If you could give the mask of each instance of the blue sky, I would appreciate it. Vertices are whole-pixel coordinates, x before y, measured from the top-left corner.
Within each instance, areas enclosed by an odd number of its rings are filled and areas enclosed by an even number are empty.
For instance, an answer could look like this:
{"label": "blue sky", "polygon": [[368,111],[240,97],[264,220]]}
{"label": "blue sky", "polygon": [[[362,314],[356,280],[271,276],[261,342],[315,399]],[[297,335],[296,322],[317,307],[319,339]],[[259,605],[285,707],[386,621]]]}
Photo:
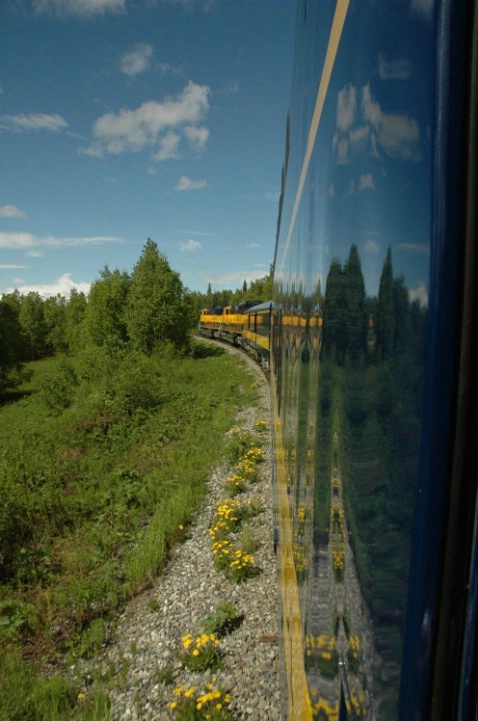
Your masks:
{"label": "blue sky", "polygon": [[239,287],[268,273],[273,256],[292,67],[295,14],[295,0],[0,0],[0,292],[37,291],[45,297],[59,293],[67,296],[73,286],[86,292],[104,265],[131,272],[148,237],[153,239],[190,290],[206,291],[209,282],[215,290]]}

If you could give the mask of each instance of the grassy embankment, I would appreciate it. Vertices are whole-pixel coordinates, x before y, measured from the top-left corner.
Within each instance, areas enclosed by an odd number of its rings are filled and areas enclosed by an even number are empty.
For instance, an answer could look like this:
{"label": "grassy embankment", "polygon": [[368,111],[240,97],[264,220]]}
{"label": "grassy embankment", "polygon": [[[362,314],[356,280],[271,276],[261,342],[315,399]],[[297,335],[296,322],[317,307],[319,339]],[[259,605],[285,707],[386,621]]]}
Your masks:
{"label": "grassy embankment", "polygon": [[0,721],[61,721],[69,719],[105,721],[110,717],[105,684],[121,675],[120,669],[111,669],[110,679],[99,679],[96,692],[85,702],[76,683],[67,679],[61,670],[77,656],[93,656],[105,639],[105,626],[126,599],[146,587],[164,566],[170,545],[179,541],[205,492],[205,481],[224,451],[224,432],[230,428],[239,409],[255,401],[255,379],[245,371],[243,362],[221,351],[197,343],[192,358],[178,358],[166,355],[149,357],[129,352],[106,353],[97,349],[72,359],[53,358],[32,364],[33,380],[13,399],[3,398],[0,408],[1,441],[0,472],[0,642],[3,647],[0,663]]}

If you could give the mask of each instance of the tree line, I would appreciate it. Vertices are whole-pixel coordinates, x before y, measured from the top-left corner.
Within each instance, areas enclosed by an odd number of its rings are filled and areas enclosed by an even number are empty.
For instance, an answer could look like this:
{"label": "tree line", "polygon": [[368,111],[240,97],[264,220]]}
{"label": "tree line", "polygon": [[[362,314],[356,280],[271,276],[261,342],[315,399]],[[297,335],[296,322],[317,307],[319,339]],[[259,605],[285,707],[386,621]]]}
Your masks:
{"label": "tree line", "polygon": [[131,274],[104,266],[97,279],[92,285],[88,296],[73,288],[69,300],[59,294],[44,300],[37,291],[23,295],[18,291],[0,296],[0,392],[16,386],[26,378],[24,363],[57,353],[73,355],[86,346],[126,347],[149,354],[168,344],[181,353],[188,351],[190,332],[196,326],[200,308],[229,304],[253,297],[258,300],[267,300],[265,293],[270,295],[271,275],[247,285],[245,280],[241,290],[213,292],[209,283],[207,293],[191,292],[183,284],[178,273],[172,269],[165,255],[160,252],[156,243],[148,238]]}

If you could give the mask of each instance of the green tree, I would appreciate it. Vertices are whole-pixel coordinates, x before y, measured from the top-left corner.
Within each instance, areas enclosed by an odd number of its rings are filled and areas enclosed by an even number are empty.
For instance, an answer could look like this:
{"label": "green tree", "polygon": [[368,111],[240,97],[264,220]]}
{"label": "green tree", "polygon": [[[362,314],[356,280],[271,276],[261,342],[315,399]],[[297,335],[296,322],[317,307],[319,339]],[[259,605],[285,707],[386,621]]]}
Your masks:
{"label": "green tree", "polygon": [[391,250],[389,247],[382,271],[379,287],[376,325],[377,347],[377,351],[380,358],[388,358],[392,356],[395,338],[395,324],[394,301],[395,292],[392,263]]}
{"label": "green tree", "polygon": [[366,349],[367,333],[366,294],[360,260],[356,245],[352,245],[347,262],[345,266],[345,273],[347,300],[347,355],[351,362],[354,363],[364,357]]}
{"label": "green tree", "polygon": [[25,357],[25,343],[22,328],[19,320],[20,304],[16,302],[17,298],[14,295],[11,294],[0,297],[0,391],[13,387],[19,383],[21,379],[22,363]]}
{"label": "green tree", "polygon": [[110,271],[107,264],[100,273],[101,277],[91,285],[84,321],[86,333],[92,342],[98,346],[106,344],[127,342],[128,337],[125,313],[130,282],[129,275],[125,272],[121,273],[118,269]]}
{"label": "green tree", "polygon": [[325,355],[342,366],[344,362],[347,347],[348,317],[347,278],[339,259],[333,259],[329,271],[327,278],[323,309],[323,345]]}
{"label": "green tree", "polygon": [[28,355],[30,359],[37,359],[41,357],[45,354],[47,343],[47,328],[45,320],[42,297],[36,292],[31,292],[22,298],[19,316],[19,320],[27,343],[28,351]]}
{"label": "green tree", "polygon": [[129,337],[134,347],[148,354],[169,341],[177,348],[186,348],[189,341],[189,332],[197,320],[193,312],[193,305],[189,294],[184,287],[177,272],[172,270],[165,255],[159,253],[156,243],[148,238],[140,257],[133,270],[126,312],[126,318]]}
{"label": "green tree", "polygon": [[46,327],[46,348],[47,352],[63,352],[67,349],[66,334],[66,324],[67,302],[65,297],[58,294],[56,296],[47,298],[43,303],[45,325]]}
{"label": "green tree", "polygon": [[73,354],[80,350],[82,346],[83,323],[87,305],[87,300],[85,294],[73,288],[70,294],[70,298],[67,305],[66,320],[66,339],[68,348],[68,352]]}

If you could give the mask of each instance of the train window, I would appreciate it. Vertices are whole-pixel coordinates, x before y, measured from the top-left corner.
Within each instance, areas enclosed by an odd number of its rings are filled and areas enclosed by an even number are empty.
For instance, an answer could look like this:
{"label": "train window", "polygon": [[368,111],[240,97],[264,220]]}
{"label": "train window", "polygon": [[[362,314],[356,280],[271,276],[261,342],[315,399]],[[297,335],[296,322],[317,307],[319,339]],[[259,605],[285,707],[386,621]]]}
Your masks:
{"label": "train window", "polygon": [[[478,589],[476,554],[476,459],[465,445],[456,457],[469,453],[471,473],[465,480],[450,459],[453,445],[461,449],[453,429],[469,417],[476,438],[476,414],[455,404],[458,345],[468,353],[473,344],[460,330],[465,266],[461,253],[465,210],[473,214],[477,194],[469,191],[466,209],[463,187],[472,175],[476,133],[470,136],[466,79],[476,78],[467,49],[474,8],[464,2],[358,3],[299,0],[295,58],[287,130],[287,161],[284,167],[275,259],[274,304],[281,309],[273,324],[272,382],[277,424],[275,438],[280,529],[279,556],[286,585],[284,610],[290,717],[303,720],[348,718],[383,721],[458,718],[458,698],[477,699],[477,662],[464,628],[476,639],[477,611],[462,588]],[[468,243],[469,275],[475,269],[476,232],[472,229]],[[475,328],[476,316],[465,308],[463,327]],[[462,397],[471,394],[470,379],[460,384]],[[259,316],[257,332],[266,333],[266,318]],[[453,692],[446,697],[446,680],[453,678]],[[447,627],[447,618],[453,614],[453,633]],[[459,528],[464,530],[462,545],[456,539]],[[297,678],[304,679],[298,694]]]}

